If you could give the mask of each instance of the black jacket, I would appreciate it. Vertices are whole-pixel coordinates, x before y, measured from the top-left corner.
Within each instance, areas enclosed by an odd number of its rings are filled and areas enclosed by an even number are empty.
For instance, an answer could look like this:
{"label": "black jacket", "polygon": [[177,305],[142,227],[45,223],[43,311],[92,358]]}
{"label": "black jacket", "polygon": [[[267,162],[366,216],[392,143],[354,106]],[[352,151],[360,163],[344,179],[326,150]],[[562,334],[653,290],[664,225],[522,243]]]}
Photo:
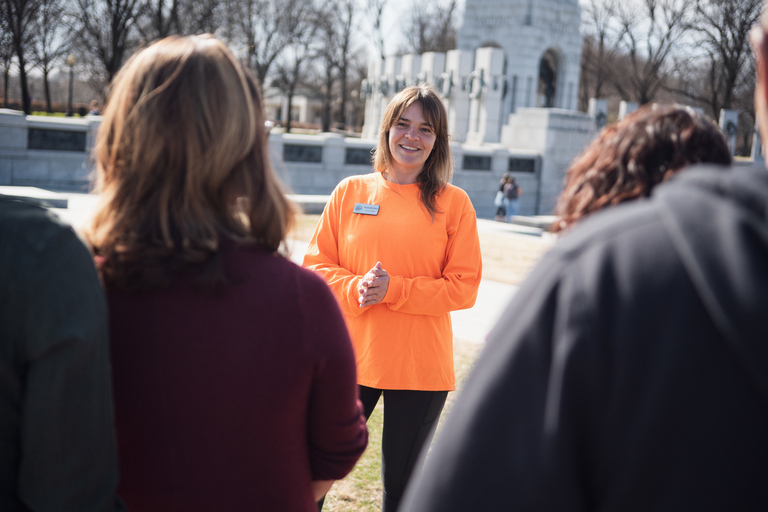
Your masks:
{"label": "black jacket", "polygon": [[434,444],[423,477],[410,485],[402,512],[515,510],[520,511],[768,511],[768,172],[764,169],[730,171],[698,168],[685,171],[646,200],[608,210],[583,221],[543,258],[508,306]]}
{"label": "black jacket", "polygon": [[69,227],[41,208],[0,196],[0,511],[103,512],[123,509],[115,496],[118,474],[112,414],[106,305],[89,252]]}

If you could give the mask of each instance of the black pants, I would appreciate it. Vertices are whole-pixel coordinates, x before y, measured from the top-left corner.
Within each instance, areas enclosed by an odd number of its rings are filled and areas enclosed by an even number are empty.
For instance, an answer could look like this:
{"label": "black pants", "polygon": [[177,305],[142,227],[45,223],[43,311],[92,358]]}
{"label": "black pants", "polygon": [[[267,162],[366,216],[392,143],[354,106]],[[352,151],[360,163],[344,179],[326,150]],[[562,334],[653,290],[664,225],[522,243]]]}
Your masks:
{"label": "black pants", "polygon": [[[383,485],[383,497],[382,512],[396,512],[410,477],[415,470],[421,470],[416,467],[422,447],[428,448],[447,397],[448,391],[383,390],[359,385],[360,399],[363,405],[366,420],[369,418],[376,406],[380,396],[384,395],[384,417],[382,439],[382,458],[381,469]],[[323,500],[318,503],[318,509],[322,510]]]}
{"label": "black pants", "polygon": [[367,420],[371,416],[381,394],[384,398],[384,418],[382,440],[382,465],[383,497],[382,512],[396,512],[411,474],[421,469],[416,467],[421,449],[430,445],[439,418],[447,397],[447,391],[382,390],[359,385],[360,397]]}

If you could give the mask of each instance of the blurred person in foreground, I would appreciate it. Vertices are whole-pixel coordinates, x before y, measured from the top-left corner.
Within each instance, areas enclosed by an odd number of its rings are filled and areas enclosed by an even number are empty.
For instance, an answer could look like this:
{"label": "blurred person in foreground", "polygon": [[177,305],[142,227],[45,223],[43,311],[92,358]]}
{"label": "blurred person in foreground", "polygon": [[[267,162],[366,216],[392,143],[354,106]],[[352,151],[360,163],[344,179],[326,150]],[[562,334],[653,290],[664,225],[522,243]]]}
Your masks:
{"label": "blurred person in foreground", "polygon": [[480,284],[482,266],[475,211],[465,191],[448,183],[453,171],[445,107],[434,89],[424,85],[405,88],[392,99],[384,114],[374,161],[374,173],[346,178],[335,189],[323,213],[305,255],[304,265],[324,276],[338,298],[351,333],[357,359],[358,381],[366,418],[370,417],[382,394],[384,402],[382,446],[383,512],[395,512],[411,475],[419,472],[418,457],[422,447],[428,447],[449,391],[455,389],[451,311],[472,307]]}
{"label": "blurred person in foreground", "polygon": [[224,45],[210,36],[164,38],[133,56],[116,77],[98,135],[96,163],[102,199],[89,233],[106,290],[110,313],[116,423],[121,476],[118,492],[130,509],[139,512],[252,510],[311,511],[333,481],[347,475],[367,445],[367,433],[357,395],[353,349],[336,301],[323,280],[278,253],[295,214],[268,162],[262,109],[256,83]]}
{"label": "blurred person in foreground", "polygon": [[[476,510],[563,511],[763,511],[768,510],[768,218],[768,172],[763,168],[725,170],[716,166],[703,166],[681,173],[655,189],[650,198],[607,209],[581,221],[543,259],[522,286],[498,322],[429,455],[423,477],[412,484],[404,501],[403,512],[442,512]],[[768,126],[768,24],[764,23],[752,36],[757,58],[756,112],[761,126]]]}
{"label": "blurred person in foreground", "polygon": [[697,163],[731,164],[731,155],[724,135],[718,126],[701,114],[688,107],[672,104],[657,104],[644,106],[604,129],[601,133],[573,163],[567,171],[565,187],[559,198],[556,210],[558,218],[552,227],[552,232],[561,232],[589,214],[628,201],[649,197],[654,188],[688,166]]}
{"label": "blurred person in foreground", "polygon": [[44,208],[0,195],[0,510],[4,512],[102,512],[124,510],[116,496],[118,477],[109,364],[107,307],[90,253],[71,228]]}

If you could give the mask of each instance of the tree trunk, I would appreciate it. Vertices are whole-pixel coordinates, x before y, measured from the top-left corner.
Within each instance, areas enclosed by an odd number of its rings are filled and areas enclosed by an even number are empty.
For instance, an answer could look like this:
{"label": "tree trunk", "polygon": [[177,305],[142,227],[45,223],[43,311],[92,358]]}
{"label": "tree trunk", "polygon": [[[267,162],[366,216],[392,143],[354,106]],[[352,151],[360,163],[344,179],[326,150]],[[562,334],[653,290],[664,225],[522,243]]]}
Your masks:
{"label": "tree trunk", "polygon": [[340,106],[339,120],[340,126],[344,127],[347,120],[346,114],[347,110],[347,73],[346,64],[343,64],[340,68],[341,103]]}
{"label": "tree trunk", "polygon": [[19,51],[17,55],[19,66],[19,77],[21,89],[22,101],[22,109],[26,115],[31,115],[31,100],[28,87],[26,68],[26,64],[23,57],[23,52]]}
{"label": "tree trunk", "polygon": [[49,83],[48,70],[44,68],[43,74],[43,78],[44,90],[46,105],[46,112],[52,113],[52,107],[50,89]]}
{"label": "tree trunk", "polygon": [[290,86],[287,92],[287,110],[285,124],[285,133],[290,133],[291,129],[292,117],[292,102],[294,94],[294,88]]}
{"label": "tree trunk", "polygon": [[332,70],[332,66],[326,65],[325,90],[323,98],[323,106],[322,129],[323,132],[329,132],[331,127],[331,92],[333,83]]}
{"label": "tree trunk", "polygon": [[8,66],[4,71],[4,94],[3,98],[4,108],[8,108],[8,102],[9,80],[9,74],[10,72]]}

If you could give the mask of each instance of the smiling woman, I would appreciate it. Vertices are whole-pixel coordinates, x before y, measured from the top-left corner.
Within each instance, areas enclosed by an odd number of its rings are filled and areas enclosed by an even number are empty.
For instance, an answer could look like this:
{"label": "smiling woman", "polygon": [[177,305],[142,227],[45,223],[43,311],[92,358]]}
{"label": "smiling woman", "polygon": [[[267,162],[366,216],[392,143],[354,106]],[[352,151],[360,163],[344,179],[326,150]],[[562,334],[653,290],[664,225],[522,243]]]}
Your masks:
{"label": "smiling woman", "polygon": [[350,177],[339,184],[326,207],[307,250],[303,265],[322,274],[338,297],[355,347],[360,395],[367,419],[383,394],[385,404],[382,440],[383,512],[395,511],[411,474],[417,470],[417,460],[422,447],[428,447],[448,393],[455,388],[450,311],[473,307],[481,276],[481,262],[475,211],[466,193],[448,182],[453,171],[445,109],[434,89],[426,86],[408,87],[395,96],[384,113],[372,174]]}

